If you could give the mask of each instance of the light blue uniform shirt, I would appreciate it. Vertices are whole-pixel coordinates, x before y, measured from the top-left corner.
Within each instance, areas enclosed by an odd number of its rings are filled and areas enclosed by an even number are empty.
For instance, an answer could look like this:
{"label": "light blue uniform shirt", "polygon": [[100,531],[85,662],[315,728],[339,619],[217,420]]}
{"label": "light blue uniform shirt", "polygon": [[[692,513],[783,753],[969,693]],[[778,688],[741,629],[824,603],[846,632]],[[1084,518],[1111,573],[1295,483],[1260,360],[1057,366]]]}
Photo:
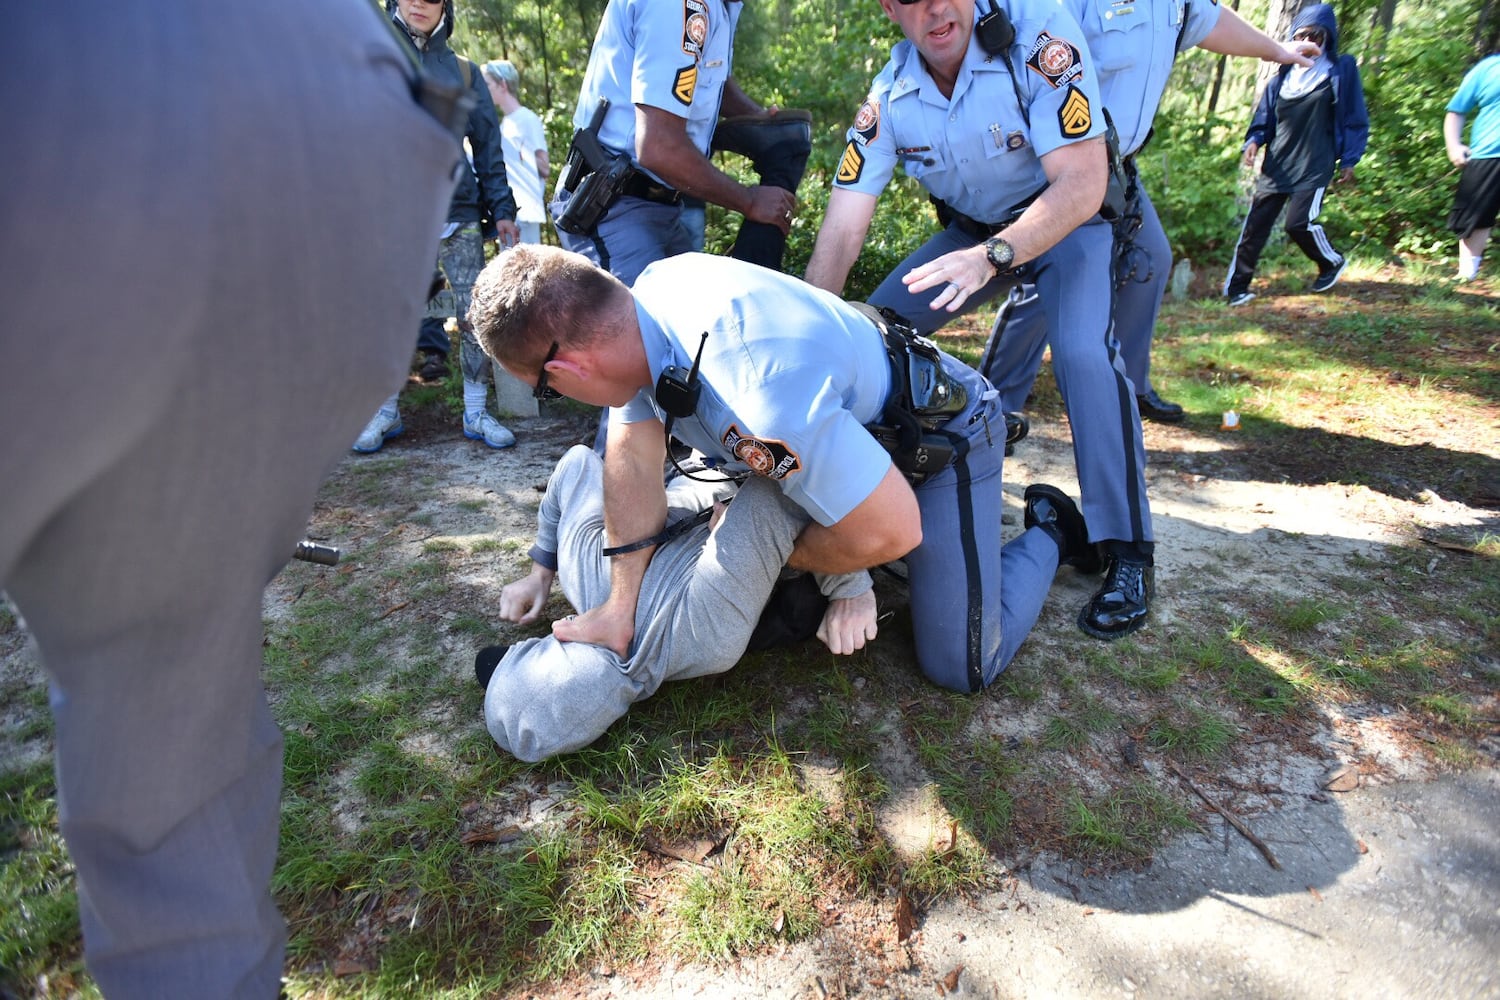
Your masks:
{"label": "light blue uniform shirt", "polygon": [[1479,113],[1469,122],[1470,134],[1468,145],[1473,159],[1500,157],[1500,55],[1493,55],[1482,60],[1469,70],[1446,110],[1468,117],[1478,107]]}
{"label": "light blue uniform shirt", "polygon": [[1079,24],[1069,12],[1051,0],[1025,0],[1009,3],[1017,35],[1009,50],[1015,80],[1000,57],[987,54],[973,37],[950,98],[944,96],[926,69],[915,46],[905,39],[896,45],[848,133],[848,140],[834,180],[835,187],[878,195],[889,182],[898,163],[928,191],[956,210],[984,223],[1001,220],[1015,207],[1047,184],[1039,157],[1060,147],[1105,133],[1098,82]]}
{"label": "light blue uniform shirt", "polygon": [[603,145],[635,156],[636,104],[660,109],[687,120],[687,133],[694,145],[706,155],[719,113],[723,88],[731,73],[733,37],[743,5],[737,0],[609,0],[596,35],[574,117],[575,128],[587,127],[602,96],[611,103],[598,137]]}
{"label": "light blue uniform shirt", "polygon": [[[707,331],[699,373],[701,392],[695,416],[674,420],[673,435],[712,458],[775,479],[785,495],[825,527],[842,519],[873,492],[891,466],[889,455],[863,427],[879,418],[890,391],[890,369],[883,338],[872,321],[837,297],[786,275],[730,258],[695,253],[676,256],[648,265],[632,288],[653,384],[667,365],[689,369]],[[650,390],[644,390],[630,403],[610,414],[613,423],[665,418]]]}
{"label": "light blue uniform shirt", "polygon": [[1214,0],[1105,0],[1059,0],[1081,25],[1098,76],[1103,100],[1118,133],[1121,154],[1132,154],[1146,142],[1178,51],[1185,51],[1201,42],[1217,23],[1221,9]]}

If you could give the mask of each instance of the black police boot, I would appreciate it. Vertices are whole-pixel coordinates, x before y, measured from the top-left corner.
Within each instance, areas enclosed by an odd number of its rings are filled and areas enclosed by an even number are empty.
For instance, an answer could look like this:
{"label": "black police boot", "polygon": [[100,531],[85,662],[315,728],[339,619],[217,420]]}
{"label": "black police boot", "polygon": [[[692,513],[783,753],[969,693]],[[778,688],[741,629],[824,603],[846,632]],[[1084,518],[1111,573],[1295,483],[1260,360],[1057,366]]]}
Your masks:
{"label": "black police boot", "polygon": [[1025,438],[1029,432],[1029,422],[1023,413],[1015,412],[1005,412],[1004,417],[1006,431],[1004,455],[1009,456],[1014,455],[1014,445]]}
{"label": "black police boot", "polygon": [[1025,490],[1024,527],[1041,527],[1058,544],[1060,565],[1072,565],[1084,574],[1098,573],[1102,563],[1097,546],[1089,542],[1086,523],[1082,514],[1074,502],[1058,488],[1045,484],[1034,484]]}
{"label": "black police boot", "polygon": [[475,659],[475,674],[477,682],[482,689],[487,689],[489,681],[500,662],[509,650],[510,645],[493,645],[484,648],[477,653]]}
{"label": "black police boot", "polygon": [[1080,614],[1078,621],[1080,629],[1090,635],[1107,641],[1117,639],[1138,630],[1145,622],[1154,592],[1154,568],[1151,555],[1143,553],[1139,546],[1113,542],[1106,545],[1105,582]]}
{"label": "black police boot", "polygon": [[1153,388],[1136,397],[1139,413],[1142,418],[1164,423],[1178,423],[1183,421],[1185,413],[1181,405],[1163,400]]}

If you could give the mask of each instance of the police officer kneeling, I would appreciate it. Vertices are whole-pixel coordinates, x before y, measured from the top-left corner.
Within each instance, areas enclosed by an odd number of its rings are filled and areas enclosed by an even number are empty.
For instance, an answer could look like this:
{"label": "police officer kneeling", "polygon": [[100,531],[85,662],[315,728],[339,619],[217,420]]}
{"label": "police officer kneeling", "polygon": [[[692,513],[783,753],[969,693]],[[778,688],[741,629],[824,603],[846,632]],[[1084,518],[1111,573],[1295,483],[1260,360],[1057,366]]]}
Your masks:
{"label": "police officer kneeling", "polygon": [[[490,263],[477,283],[470,317],[480,341],[495,360],[542,395],[555,392],[589,404],[612,407],[605,464],[605,506],[611,546],[627,546],[660,533],[667,513],[661,472],[669,432],[717,462],[768,477],[812,519],[793,545],[788,566],[831,575],[906,558],[917,659],[927,678],[952,691],[978,691],[996,680],[1031,630],[1059,564],[1098,568],[1081,513],[1061,491],[1039,484],[1026,490],[1026,531],[1002,547],[1000,518],[1004,427],[994,391],[979,374],[926,342],[917,343],[835,296],[785,275],[732,259],[691,253],[650,264],[631,288],[576,254],[543,246],[521,246]],[[599,643],[626,657],[633,646],[637,597],[652,550],[649,545],[614,558],[607,601],[553,628],[558,640]],[[875,597],[869,592],[852,599],[871,639],[875,632]]]}

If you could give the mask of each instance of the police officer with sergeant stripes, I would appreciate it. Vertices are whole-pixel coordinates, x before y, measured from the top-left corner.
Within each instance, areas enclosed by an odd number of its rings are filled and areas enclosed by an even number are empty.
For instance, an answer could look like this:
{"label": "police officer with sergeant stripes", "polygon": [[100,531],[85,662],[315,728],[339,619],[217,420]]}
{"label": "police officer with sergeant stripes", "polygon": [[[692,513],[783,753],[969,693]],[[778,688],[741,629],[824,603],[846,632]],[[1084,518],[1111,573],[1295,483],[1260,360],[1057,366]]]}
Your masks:
{"label": "police officer with sergeant stripes", "polygon": [[[631,289],[575,253],[523,245],[491,262],[479,280],[470,316],[486,349],[497,362],[542,393],[554,391],[586,403],[612,407],[604,464],[605,525],[614,557],[609,596],[603,603],[552,627],[555,638],[606,646],[628,660],[636,646],[636,613],[645,571],[667,515],[662,473],[668,431],[714,462],[769,478],[812,519],[796,538],[786,564],[796,569],[836,575],[906,558],[917,659],[925,675],[947,689],[976,692],[996,680],[1032,627],[1059,565],[1096,559],[1083,518],[1062,491],[1040,484],[1026,490],[1026,531],[1002,547],[1000,512],[1004,439],[995,393],[980,375],[921,338],[795,278],[731,258],[689,253],[650,264]],[[869,592],[829,607],[851,617],[867,640],[875,638],[875,600]]]}
{"label": "police officer with sergeant stripes", "polygon": [[794,192],[771,185],[744,186],[714,166],[707,155],[719,115],[774,117],[776,109],[763,109],[743,92],[731,76],[733,37],[742,8],[739,0],[609,0],[598,30],[574,116],[575,138],[550,207],[562,246],[584,254],[628,284],[652,261],[694,249],[693,237],[681,224],[683,194],[723,206],[786,234],[795,208]]}
{"label": "police officer with sergeant stripes", "polygon": [[[1055,3],[1032,0],[981,0],[983,11],[971,0],[881,0],[883,10],[906,34],[877,78],[851,129],[806,277],[811,284],[841,292],[874,214],[877,199],[899,164],[929,191],[946,226],[905,260],[875,291],[870,301],[908,318],[920,332],[927,332],[1028,280],[1038,286],[1047,315],[1054,363],[1071,421],[1082,503],[1092,542],[1101,543],[1107,560],[1106,581],[1078,617],[1084,632],[1111,640],[1143,625],[1153,588],[1153,535],[1144,474],[1145,458],[1138,413],[1111,325],[1112,227],[1097,214],[1108,190],[1105,126],[1096,73],[1076,19]],[[998,521],[998,507],[984,511],[985,518]]]}
{"label": "police officer with sergeant stripes", "polygon": [[[1306,41],[1278,42],[1211,0],[1135,0],[1125,5],[1112,0],[1063,0],[1063,4],[1078,20],[1097,66],[1102,97],[1117,133],[1124,174],[1126,200],[1122,217],[1116,220],[1115,328],[1142,418],[1174,424],[1184,419],[1183,407],[1159,397],[1150,380],[1150,356],[1156,321],[1172,265],[1170,245],[1150,197],[1136,176],[1135,157],[1150,137],[1152,125],[1178,53],[1194,45],[1221,54],[1248,56],[1284,64],[1309,65],[1319,49]],[[1046,315],[1032,287],[1007,302],[982,369],[995,384],[1007,409],[1020,410],[1032,386],[1046,345]]]}

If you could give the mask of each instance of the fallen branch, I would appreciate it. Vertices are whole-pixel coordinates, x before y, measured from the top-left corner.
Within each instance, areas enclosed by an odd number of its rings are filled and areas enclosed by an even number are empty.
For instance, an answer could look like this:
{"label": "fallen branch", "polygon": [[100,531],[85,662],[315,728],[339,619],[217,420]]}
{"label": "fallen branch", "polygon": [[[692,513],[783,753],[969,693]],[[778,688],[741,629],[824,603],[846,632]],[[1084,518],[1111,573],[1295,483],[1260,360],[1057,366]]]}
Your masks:
{"label": "fallen branch", "polygon": [[1197,786],[1173,762],[1167,761],[1165,765],[1196,794],[1215,811],[1218,813],[1259,851],[1274,870],[1282,870],[1282,866],[1269,847],[1249,829],[1247,825],[1235,815],[1211,798]]}

